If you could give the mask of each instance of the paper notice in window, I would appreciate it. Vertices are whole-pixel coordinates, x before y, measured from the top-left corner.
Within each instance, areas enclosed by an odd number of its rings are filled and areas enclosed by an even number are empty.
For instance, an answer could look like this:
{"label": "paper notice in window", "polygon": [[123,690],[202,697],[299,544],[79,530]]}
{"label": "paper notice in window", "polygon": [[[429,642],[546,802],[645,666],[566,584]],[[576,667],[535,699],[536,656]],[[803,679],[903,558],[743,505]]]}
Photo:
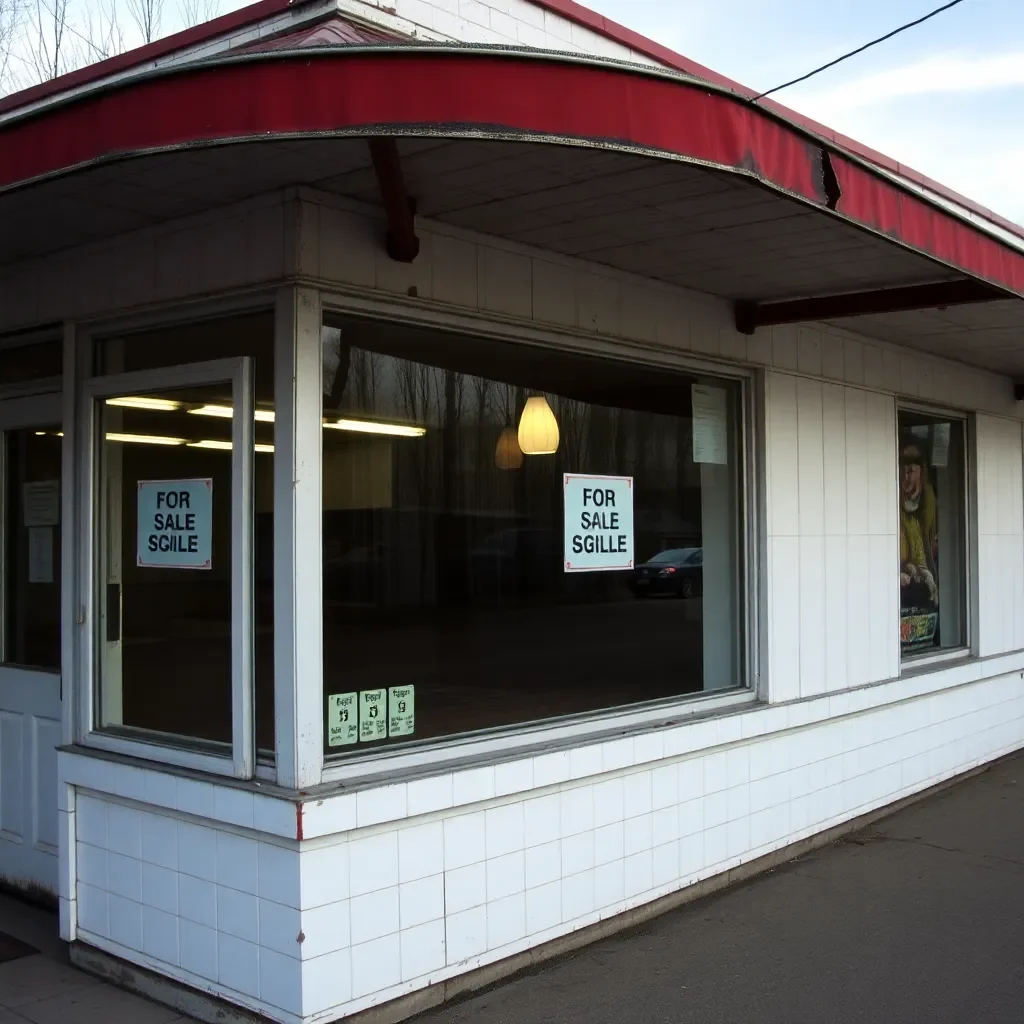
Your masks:
{"label": "paper notice in window", "polygon": [[387,690],[383,688],[374,690],[359,692],[359,741],[366,742],[386,739],[388,734],[388,723]]}
{"label": "paper notice in window", "polygon": [[28,582],[50,584],[54,583],[53,550],[53,529],[49,527],[30,527],[28,531]]}
{"label": "paper notice in window", "polygon": [[59,524],[60,485],[58,479],[38,481],[23,483],[23,519],[25,527],[53,527]]}
{"label": "paper notice in window", "polygon": [[390,687],[389,694],[389,737],[409,736],[413,734],[415,721],[414,712],[414,687],[410,686]]}
{"label": "paper notice in window", "polygon": [[339,694],[328,695],[328,746],[333,747],[356,744],[359,734],[358,721],[357,692]]}
{"label": "paper notice in window", "polygon": [[727,411],[727,393],[723,388],[694,384],[692,388],[693,457],[694,463],[728,464]]}

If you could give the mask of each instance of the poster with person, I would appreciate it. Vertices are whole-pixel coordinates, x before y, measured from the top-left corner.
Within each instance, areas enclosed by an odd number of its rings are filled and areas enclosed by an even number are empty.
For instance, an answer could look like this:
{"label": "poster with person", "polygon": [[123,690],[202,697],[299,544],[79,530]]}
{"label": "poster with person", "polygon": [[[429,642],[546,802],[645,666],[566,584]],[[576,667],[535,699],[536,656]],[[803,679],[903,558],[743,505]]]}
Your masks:
{"label": "poster with person", "polygon": [[933,452],[942,439],[937,437],[935,424],[927,426],[918,424],[905,431],[900,438],[899,519],[901,617],[901,646],[904,654],[935,646],[938,642],[939,604],[939,581],[938,509]]}

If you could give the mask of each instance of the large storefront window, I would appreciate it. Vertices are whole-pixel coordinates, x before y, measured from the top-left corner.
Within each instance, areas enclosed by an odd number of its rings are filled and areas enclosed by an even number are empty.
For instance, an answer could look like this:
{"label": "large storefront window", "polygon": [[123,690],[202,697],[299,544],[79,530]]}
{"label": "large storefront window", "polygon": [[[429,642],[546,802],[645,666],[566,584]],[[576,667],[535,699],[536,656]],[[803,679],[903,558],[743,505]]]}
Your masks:
{"label": "large storefront window", "polygon": [[[191,324],[102,341],[97,348],[98,368],[102,376],[150,371],[149,379],[173,378],[179,367],[205,367],[215,360],[241,363],[231,357],[248,356],[253,370],[252,475],[251,479],[252,525],[252,593],[239,594],[232,558],[237,520],[233,503],[239,476],[233,458],[236,441],[233,421],[239,386],[229,378],[177,387],[157,387],[107,394],[97,401],[99,530],[97,656],[99,726],[104,729],[230,748],[233,732],[233,679],[239,642],[251,646],[256,745],[266,755],[274,750],[273,655],[273,482],[274,436],[273,317],[269,312]],[[237,637],[232,612],[238,599],[251,603],[253,628],[247,637]]]}
{"label": "large storefront window", "polygon": [[900,409],[898,416],[899,438],[899,564],[901,654],[906,659],[946,649],[965,647],[967,640],[966,585],[965,444],[964,421],[950,417]]}
{"label": "large storefront window", "polygon": [[742,587],[742,388],[739,382],[356,319],[339,319],[324,329],[323,484],[325,752],[333,755],[742,686],[744,682]]}

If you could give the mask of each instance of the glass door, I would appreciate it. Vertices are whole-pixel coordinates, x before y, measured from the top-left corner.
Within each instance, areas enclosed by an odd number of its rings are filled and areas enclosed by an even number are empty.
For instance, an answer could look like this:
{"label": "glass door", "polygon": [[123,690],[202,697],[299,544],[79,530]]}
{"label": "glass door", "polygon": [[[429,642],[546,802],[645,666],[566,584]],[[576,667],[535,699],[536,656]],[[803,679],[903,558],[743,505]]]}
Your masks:
{"label": "glass door", "polygon": [[157,369],[112,374],[87,381],[83,441],[88,450],[93,550],[84,587],[94,611],[83,631],[83,647],[93,683],[85,733],[90,744],[244,778],[253,772],[252,485],[253,458],[273,451],[272,442],[255,439],[251,363],[245,357]]}

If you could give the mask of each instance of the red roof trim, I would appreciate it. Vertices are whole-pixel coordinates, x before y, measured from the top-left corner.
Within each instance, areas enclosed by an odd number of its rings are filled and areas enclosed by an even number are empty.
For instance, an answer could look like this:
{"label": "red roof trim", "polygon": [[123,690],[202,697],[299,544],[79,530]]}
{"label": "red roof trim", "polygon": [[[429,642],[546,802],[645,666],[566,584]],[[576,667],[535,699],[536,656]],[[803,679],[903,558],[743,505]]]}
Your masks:
{"label": "red roof trim", "polygon": [[[728,89],[749,100],[757,94],[754,90],[701,65],[646,37],[571,0],[531,0],[534,4],[575,23],[592,29],[608,38],[667,66],[701,78]],[[1019,236],[1024,238],[1024,226],[1019,225],[927,176],[859,142],[837,132],[771,99],[766,99],[762,104],[855,155],[907,179]]]}
{"label": "red roof trim", "polygon": [[253,4],[142,46],[12,94],[0,99],[0,114],[8,111],[127,70],[168,55],[217,38],[302,5],[310,0],[260,0]]}
{"label": "red roof trim", "polygon": [[[40,111],[32,117],[0,125],[0,188],[11,188],[98,162],[193,145],[321,135],[411,134],[543,138],[666,155],[740,172],[828,212],[822,147],[769,112],[733,96],[668,77],[638,73],[608,65],[532,57],[385,47],[373,50],[330,48],[182,65]],[[1024,255],[867,167],[836,155],[831,161],[841,190],[837,211],[853,223],[973,276],[1024,297]]]}

